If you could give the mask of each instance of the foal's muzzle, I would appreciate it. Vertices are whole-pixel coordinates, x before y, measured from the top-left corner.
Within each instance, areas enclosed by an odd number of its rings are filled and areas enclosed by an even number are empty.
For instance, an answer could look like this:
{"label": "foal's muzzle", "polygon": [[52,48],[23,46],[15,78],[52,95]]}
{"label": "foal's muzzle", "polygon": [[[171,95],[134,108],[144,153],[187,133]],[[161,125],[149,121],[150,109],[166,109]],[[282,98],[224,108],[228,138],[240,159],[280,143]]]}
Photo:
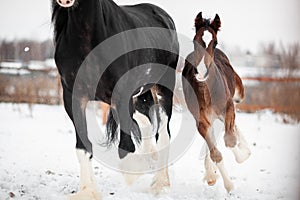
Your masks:
{"label": "foal's muzzle", "polygon": [[69,7],[73,6],[75,1],[76,0],[56,0],[58,4],[62,7],[68,8]]}

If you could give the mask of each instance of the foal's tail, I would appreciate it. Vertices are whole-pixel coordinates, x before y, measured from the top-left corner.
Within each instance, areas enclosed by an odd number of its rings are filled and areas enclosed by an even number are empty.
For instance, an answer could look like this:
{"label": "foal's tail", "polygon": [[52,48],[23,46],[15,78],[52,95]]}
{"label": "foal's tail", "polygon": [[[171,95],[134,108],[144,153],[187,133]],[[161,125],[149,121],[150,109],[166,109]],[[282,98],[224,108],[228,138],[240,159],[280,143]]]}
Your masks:
{"label": "foal's tail", "polygon": [[235,87],[234,100],[236,103],[240,103],[245,97],[245,92],[243,84],[241,79],[237,73],[235,71],[234,73],[235,83]]}

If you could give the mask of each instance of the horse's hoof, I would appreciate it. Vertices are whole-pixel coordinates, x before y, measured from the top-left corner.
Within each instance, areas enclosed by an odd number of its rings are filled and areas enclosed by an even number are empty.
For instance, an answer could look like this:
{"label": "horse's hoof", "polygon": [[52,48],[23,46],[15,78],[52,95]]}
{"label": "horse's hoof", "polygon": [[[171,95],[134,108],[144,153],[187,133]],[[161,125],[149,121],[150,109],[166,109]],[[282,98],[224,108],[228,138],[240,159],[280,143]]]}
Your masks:
{"label": "horse's hoof", "polygon": [[153,195],[159,195],[168,193],[168,192],[170,188],[170,183],[168,179],[162,179],[161,177],[157,179],[154,179],[154,180],[151,185],[151,190],[150,190]]}

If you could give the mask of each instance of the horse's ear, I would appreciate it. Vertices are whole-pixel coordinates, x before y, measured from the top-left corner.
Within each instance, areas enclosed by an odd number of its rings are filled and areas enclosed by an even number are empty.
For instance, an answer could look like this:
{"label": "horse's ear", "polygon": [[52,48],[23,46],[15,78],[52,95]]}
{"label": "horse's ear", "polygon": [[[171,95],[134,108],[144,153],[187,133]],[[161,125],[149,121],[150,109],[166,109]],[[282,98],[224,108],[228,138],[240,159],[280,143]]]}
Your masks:
{"label": "horse's ear", "polygon": [[220,18],[218,14],[216,14],[214,19],[210,25],[211,27],[215,32],[216,34],[218,32],[221,26],[221,22]]}
{"label": "horse's ear", "polygon": [[198,14],[195,19],[195,23],[196,33],[204,24],[204,22],[202,16],[202,12],[198,13]]}

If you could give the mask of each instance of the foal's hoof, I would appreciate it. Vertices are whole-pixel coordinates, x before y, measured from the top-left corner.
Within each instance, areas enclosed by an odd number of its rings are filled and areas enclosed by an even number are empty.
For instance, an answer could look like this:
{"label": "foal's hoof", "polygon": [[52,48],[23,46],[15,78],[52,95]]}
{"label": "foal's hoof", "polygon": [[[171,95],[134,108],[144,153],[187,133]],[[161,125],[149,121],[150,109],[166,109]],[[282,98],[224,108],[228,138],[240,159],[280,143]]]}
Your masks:
{"label": "foal's hoof", "polygon": [[222,161],[222,155],[218,149],[215,148],[210,151],[210,156],[213,162],[218,163]]}
{"label": "foal's hoof", "polygon": [[236,146],[237,142],[237,137],[235,135],[231,134],[227,134],[225,133],[224,137],[225,145],[226,147],[230,147],[232,148]]}
{"label": "foal's hoof", "polygon": [[234,186],[232,182],[231,181],[226,184],[224,185],[226,186],[224,186],[227,192],[230,193],[234,188]]}
{"label": "foal's hoof", "polygon": [[239,145],[238,143],[238,148],[240,152],[240,155],[236,157],[236,161],[239,163],[243,163],[245,161],[250,157],[251,153],[250,149],[247,146],[243,145],[240,143]]}
{"label": "foal's hoof", "polygon": [[209,186],[211,186],[215,185],[216,182],[218,178],[218,175],[215,173],[209,173],[211,174],[207,173],[206,174],[203,180],[206,181]]}

